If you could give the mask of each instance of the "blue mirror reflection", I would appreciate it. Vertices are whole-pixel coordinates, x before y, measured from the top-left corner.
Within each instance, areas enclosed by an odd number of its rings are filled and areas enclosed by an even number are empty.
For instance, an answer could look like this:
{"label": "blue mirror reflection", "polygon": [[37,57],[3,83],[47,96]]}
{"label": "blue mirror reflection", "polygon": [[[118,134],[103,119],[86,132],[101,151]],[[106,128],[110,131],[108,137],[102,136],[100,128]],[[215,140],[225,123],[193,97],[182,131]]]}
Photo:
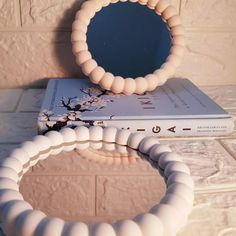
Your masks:
{"label": "blue mirror reflection", "polygon": [[92,20],[88,28],[87,39],[89,49],[97,63],[105,69],[115,75],[119,75],[125,77],[133,77],[144,76],[147,74],[151,73],[162,65],[169,54],[171,42],[170,35],[165,23],[162,20],[155,12],[142,5],[126,2],[120,2],[115,4],[111,4],[98,12]]}

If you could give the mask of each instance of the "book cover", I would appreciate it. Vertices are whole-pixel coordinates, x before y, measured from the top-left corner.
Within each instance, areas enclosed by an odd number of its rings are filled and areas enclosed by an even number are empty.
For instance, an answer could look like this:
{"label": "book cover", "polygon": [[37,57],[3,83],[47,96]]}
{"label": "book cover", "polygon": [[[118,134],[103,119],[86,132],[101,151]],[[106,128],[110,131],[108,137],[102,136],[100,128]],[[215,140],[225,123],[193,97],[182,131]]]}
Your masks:
{"label": "book cover", "polygon": [[221,135],[228,134],[233,131],[233,121],[229,114],[226,112],[205,94],[188,79],[170,79],[162,86],[151,92],[147,92],[142,95],[133,95],[127,96],[120,94],[114,94],[109,91],[103,90],[99,86],[92,84],[88,79],[51,79],[48,84],[43,105],[38,120],[39,132],[44,133],[50,130],[58,130],[65,126],[90,125],[113,126],[134,131],[145,132],[150,135],[167,136],[180,136]]}

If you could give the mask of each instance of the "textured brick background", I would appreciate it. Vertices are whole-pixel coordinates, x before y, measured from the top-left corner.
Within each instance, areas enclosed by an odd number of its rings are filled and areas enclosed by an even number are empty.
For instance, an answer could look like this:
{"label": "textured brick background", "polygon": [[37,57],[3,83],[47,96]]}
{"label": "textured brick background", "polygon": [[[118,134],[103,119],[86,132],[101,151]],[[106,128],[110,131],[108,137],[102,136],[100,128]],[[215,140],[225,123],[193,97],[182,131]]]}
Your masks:
{"label": "textured brick background", "polygon": [[[0,88],[23,86],[45,86],[45,78],[50,77],[61,77],[74,76],[78,77],[82,75],[80,69],[76,66],[74,58],[71,52],[70,35],[70,29],[75,13],[79,8],[82,0],[0,0],[0,69]],[[188,43],[187,52],[183,62],[176,73],[176,76],[188,77],[194,81],[197,85],[211,85],[236,84],[235,74],[236,70],[234,63],[236,56],[236,20],[236,0],[171,0],[179,11],[186,29]]]}

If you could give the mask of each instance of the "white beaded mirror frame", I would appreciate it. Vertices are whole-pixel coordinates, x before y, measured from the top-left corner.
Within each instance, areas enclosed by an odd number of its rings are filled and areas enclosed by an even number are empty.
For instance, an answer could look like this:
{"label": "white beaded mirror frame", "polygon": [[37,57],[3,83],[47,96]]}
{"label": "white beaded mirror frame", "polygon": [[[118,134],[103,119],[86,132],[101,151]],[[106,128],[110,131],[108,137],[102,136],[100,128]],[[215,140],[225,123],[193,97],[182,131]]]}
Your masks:
{"label": "white beaded mirror frame", "polygon": [[[87,36],[86,35],[88,26],[91,20],[102,8],[107,6],[111,3],[117,3],[119,0],[88,0],[82,4],[80,9],[76,14],[75,19],[72,25],[72,33],[71,37],[72,45],[72,50],[76,58],[76,62],[81,68],[84,74],[89,77],[92,82],[99,85],[104,89],[112,91],[114,93],[123,93],[127,95],[130,95],[134,93],[138,94],[142,94],[147,91],[151,91],[166,82],[167,79],[175,73],[176,68],[180,65],[185,49],[185,43],[184,30],[179,16],[175,8],[170,4],[169,0],[129,0],[131,2],[145,5],[152,10],[154,10],[156,14],[160,15],[162,19],[166,24],[170,32],[172,45],[169,53],[170,53],[165,62],[162,66],[151,74],[146,75],[145,77],[131,78],[124,78],[120,76],[116,76],[109,72],[107,72],[100,66],[98,66],[97,62],[93,59],[91,54],[88,49],[87,40]],[[129,1],[127,0],[120,0],[122,2]]]}
{"label": "white beaded mirror frame", "polygon": [[[32,141],[27,141],[22,144],[20,148],[13,150],[10,156],[0,161],[0,217],[4,233],[8,236],[105,236],[173,236],[186,224],[188,215],[191,211],[194,199],[193,184],[189,169],[184,163],[179,155],[172,152],[168,146],[159,144],[158,139],[151,137],[146,137],[139,133],[131,133],[127,130],[119,130],[113,127],[102,128],[97,126],[93,126],[89,128],[81,126],[74,129],[68,128],[64,128],[60,132],[54,131],[48,132],[45,136],[41,135],[34,137]],[[51,155],[55,155],[63,151],[71,151],[86,141],[102,141],[127,146],[149,156],[149,160],[153,165],[164,177],[167,185],[165,196],[161,199],[160,203],[152,207],[147,213],[143,213],[138,215],[132,219],[120,220],[113,224],[103,223],[93,224],[89,226],[82,222],[72,223],[68,223],[59,218],[51,218],[47,216],[42,212],[34,209],[28,202],[24,201],[23,197],[19,191],[19,183],[23,175],[40,160],[44,160]]]}

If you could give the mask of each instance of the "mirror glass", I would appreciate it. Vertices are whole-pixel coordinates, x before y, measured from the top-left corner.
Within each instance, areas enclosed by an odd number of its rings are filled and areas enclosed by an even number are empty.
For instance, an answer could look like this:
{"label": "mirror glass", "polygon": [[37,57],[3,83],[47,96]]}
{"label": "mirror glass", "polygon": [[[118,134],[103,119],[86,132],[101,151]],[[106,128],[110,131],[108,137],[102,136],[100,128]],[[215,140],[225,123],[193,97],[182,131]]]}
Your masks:
{"label": "mirror glass", "polygon": [[171,42],[170,35],[166,25],[158,15],[154,11],[147,8],[147,6],[143,6],[137,3],[119,2],[115,4],[111,4],[99,11],[91,21],[88,28],[87,37],[87,41],[89,49],[93,57],[97,62],[101,66],[108,72],[125,77],[130,77],[134,78],[140,76],[144,76],[151,73],[162,65],[169,54]]}

